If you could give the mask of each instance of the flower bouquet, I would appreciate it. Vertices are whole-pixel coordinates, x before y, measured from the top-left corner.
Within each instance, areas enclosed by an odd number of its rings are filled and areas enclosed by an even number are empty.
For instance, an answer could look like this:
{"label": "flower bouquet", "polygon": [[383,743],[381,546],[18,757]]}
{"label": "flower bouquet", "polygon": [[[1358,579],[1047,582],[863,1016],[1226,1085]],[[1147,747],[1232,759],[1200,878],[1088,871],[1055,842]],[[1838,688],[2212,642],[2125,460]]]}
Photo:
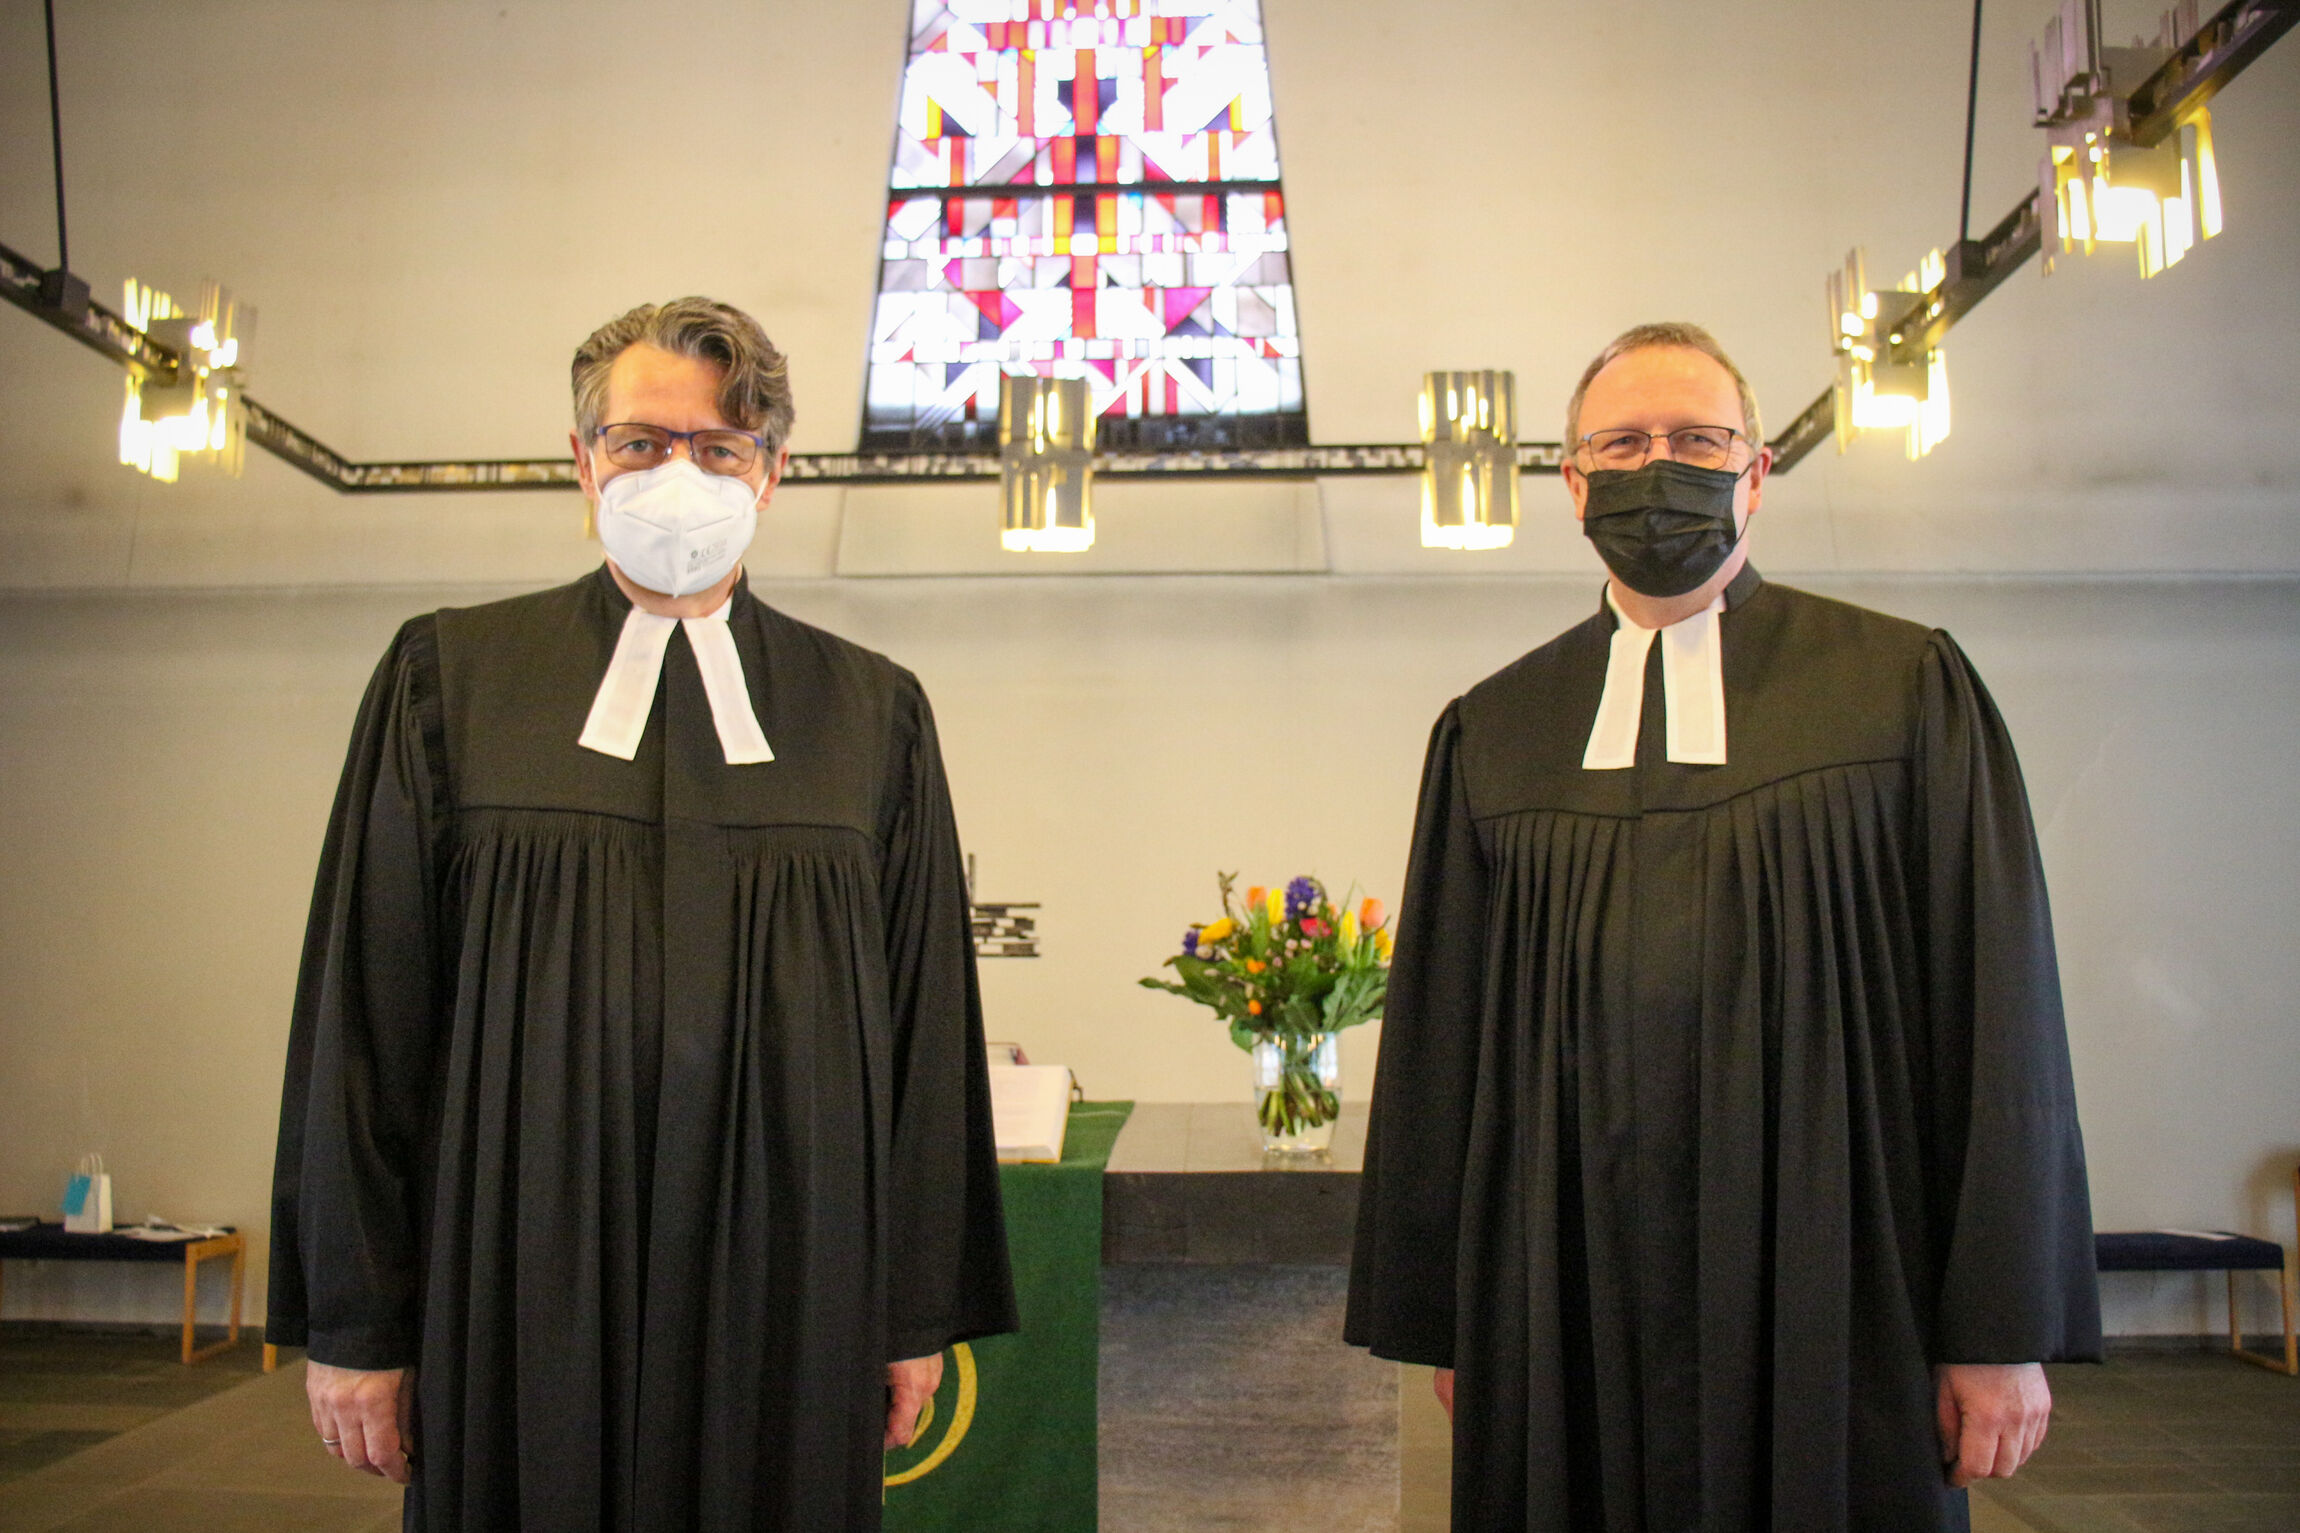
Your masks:
{"label": "flower bouquet", "polygon": [[1223,916],[1185,931],[1180,952],[1164,961],[1179,979],[1142,978],[1140,984],[1182,996],[1212,1009],[1229,1027],[1232,1041],[1255,1056],[1257,1107],[1266,1149],[1293,1151],[1324,1148],[1339,1110],[1338,1067],[1334,1038],[1341,1030],[1380,1015],[1386,991],[1391,940],[1381,901],[1367,897],[1355,910],[1337,910],[1316,878],[1297,877],[1282,888],[1249,887],[1241,904],[1234,897],[1234,874],[1218,874]]}

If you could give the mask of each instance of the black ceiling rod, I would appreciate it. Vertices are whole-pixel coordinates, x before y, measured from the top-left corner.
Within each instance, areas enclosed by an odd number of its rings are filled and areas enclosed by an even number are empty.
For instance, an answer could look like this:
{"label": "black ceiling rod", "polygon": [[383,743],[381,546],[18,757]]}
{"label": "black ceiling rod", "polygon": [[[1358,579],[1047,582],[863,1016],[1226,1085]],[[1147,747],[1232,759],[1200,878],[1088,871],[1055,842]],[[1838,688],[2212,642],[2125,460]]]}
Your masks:
{"label": "black ceiling rod", "polygon": [[1974,1],[1964,152],[1964,162],[1958,240],[1960,246],[1970,240],[1970,214],[1972,189],[1978,78],[1981,54],[1983,0]]}
{"label": "black ceiling rod", "polygon": [[46,34],[48,76],[50,99],[53,170],[59,262],[53,270],[43,273],[38,292],[39,303],[77,322],[88,313],[89,289],[87,282],[74,276],[70,271],[61,133],[59,75],[57,57],[54,0],[43,0]]}

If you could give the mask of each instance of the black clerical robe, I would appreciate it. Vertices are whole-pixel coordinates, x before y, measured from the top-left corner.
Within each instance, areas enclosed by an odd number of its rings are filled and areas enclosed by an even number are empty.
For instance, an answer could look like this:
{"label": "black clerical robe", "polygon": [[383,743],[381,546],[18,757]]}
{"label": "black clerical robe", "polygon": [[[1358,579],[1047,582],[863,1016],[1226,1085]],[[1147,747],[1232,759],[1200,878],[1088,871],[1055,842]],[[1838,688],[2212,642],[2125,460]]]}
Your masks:
{"label": "black clerical robe", "polygon": [[1946,634],[1762,581],[1745,568],[1721,617],[1728,764],[1687,766],[1665,760],[1660,644],[1650,650],[1635,768],[1583,769],[1616,622],[1606,609],[1487,680],[1446,708],[1430,742],[1392,972],[1366,1162],[1346,1333],[1380,1355],[1456,1369],[1455,1528],[1902,1533],[1966,1525],[1965,1495],[1945,1485],[1934,1422],[1933,1364],[2097,1358],[2099,1330],[2087,1193],[2044,885],[2018,765],[1994,705]]}
{"label": "black clerical robe", "polygon": [[1014,1326],[963,877],[933,723],[917,680],[883,658],[769,609],[738,583],[728,621],[773,762],[728,766],[685,630],[674,631],[636,760],[622,761],[576,744],[630,606],[605,570],[554,591],[415,619],[402,628],[365,695],[324,845],[292,1025],[275,1187],[268,1337],[344,1367],[419,1366],[410,1529],[857,1530],[879,1526],[884,1364]]}

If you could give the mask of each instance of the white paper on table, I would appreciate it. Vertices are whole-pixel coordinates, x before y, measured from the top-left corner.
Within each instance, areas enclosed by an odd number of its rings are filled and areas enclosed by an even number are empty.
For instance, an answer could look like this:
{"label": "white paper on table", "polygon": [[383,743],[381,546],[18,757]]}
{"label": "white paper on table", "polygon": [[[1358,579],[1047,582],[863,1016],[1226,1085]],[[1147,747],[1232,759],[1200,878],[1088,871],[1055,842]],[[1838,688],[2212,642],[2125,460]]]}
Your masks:
{"label": "white paper on table", "polygon": [[1002,1162],[1059,1162],[1066,1132],[1071,1084],[1070,1073],[1066,1067],[1037,1065],[992,1065],[989,1069],[997,1158]]}

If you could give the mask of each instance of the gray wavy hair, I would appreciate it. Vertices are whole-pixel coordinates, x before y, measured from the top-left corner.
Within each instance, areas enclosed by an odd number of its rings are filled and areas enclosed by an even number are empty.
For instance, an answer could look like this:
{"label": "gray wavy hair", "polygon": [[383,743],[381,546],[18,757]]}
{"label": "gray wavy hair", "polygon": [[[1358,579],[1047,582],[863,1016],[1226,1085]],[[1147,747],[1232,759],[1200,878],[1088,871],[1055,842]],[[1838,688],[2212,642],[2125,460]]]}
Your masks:
{"label": "gray wavy hair", "polygon": [[734,307],[701,297],[685,297],[660,305],[641,305],[600,327],[576,350],[570,371],[578,436],[588,444],[601,424],[609,375],[616,359],[633,344],[646,343],[671,353],[711,363],[723,371],[717,398],[718,412],[729,422],[764,437],[770,455],[782,448],[796,416],[786,359],[752,317]]}
{"label": "gray wavy hair", "polygon": [[1758,448],[1765,444],[1757,401],[1745,377],[1716,340],[1704,327],[1686,322],[1663,322],[1638,325],[1616,337],[1585,368],[1572,394],[1567,408],[1565,445],[1569,454],[1577,447],[1579,415],[1588,389],[1597,374],[1612,362],[1628,352],[1655,347],[1681,347],[1699,352],[1718,362],[1732,378],[1738,394],[1746,434]]}

